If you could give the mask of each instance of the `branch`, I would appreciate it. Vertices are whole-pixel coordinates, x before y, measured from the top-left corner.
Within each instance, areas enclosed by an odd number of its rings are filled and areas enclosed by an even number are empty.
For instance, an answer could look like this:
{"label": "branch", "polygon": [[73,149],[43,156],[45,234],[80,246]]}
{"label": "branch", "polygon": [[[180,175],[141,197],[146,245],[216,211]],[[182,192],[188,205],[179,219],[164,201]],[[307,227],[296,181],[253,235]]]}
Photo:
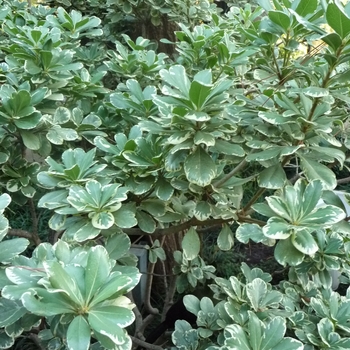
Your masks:
{"label": "branch", "polygon": [[338,180],[337,181],[338,186],[340,184],[346,184],[350,182],[350,177],[345,177],[347,178],[343,178]]}
{"label": "branch", "polygon": [[32,220],[32,239],[35,245],[38,246],[41,242],[40,238],[38,234],[38,219],[34,203],[32,199],[29,199],[29,206],[31,214]]}
{"label": "branch", "polygon": [[155,266],[155,263],[149,263],[148,268],[148,270],[146,292],[144,303],[145,308],[150,314],[154,314],[155,315],[159,314],[159,310],[151,305],[151,294],[153,278],[153,274]]}
{"label": "branch", "polygon": [[30,232],[20,229],[16,229],[10,228],[8,231],[7,235],[12,236],[14,236],[26,238],[30,240],[32,240],[32,234]]}
{"label": "branch", "polygon": [[123,232],[131,236],[136,235],[140,235],[164,236],[174,234],[181,231],[185,231],[193,226],[197,226],[201,227],[206,226],[217,226],[221,224],[228,223],[234,221],[234,218],[226,219],[210,219],[203,221],[201,221],[195,218],[192,218],[186,222],[173,226],[167,228],[157,229],[152,233],[148,233],[143,231],[139,228],[135,228],[123,229]]}
{"label": "branch", "polygon": [[143,335],[138,333],[140,333],[139,331],[142,326],[142,324],[143,322],[141,313],[136,304],[133,297],[132,292],[129,292],[128,291],[127,296],[135,305],[135,306],[132,310],[135,316],[135,320],[134,325],[135,323],[135,329],[134,334],[137,338],[140,334],[140,336]]}
{"label": "branch", "polygon": [[154,350],[165,350],[160,346],[148,343],[137,338],[131,336],[131,338],[133,342],[134,343],[147,349]]}
{"label": "branch", "polygon": [[234,175],[243,169],[244,169],[247,164],[247,162],[245,159],[240,163],[231,171],[227,174],[221,179],[214,183],[213,182],[213,187],[218,188],[220,187]]}

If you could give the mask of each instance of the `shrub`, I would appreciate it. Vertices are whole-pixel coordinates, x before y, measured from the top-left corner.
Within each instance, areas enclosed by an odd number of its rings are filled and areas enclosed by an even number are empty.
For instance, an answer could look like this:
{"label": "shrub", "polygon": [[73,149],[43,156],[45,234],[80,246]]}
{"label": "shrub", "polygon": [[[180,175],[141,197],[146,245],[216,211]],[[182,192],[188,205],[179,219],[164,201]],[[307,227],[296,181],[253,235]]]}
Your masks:
{"label": "shrub", "polygon": [[[337,2],[312,0],[261,0],[238,8],[233,1],[227,14],[222,14],[211,1],[122,1],[73,1],[50,1],[51,6],[4,0],[0,2],[1,39],[0,88],[0,182],[3,193],[0,197],[0,289],[0,348],[10,348],[21,335],[30,334],[40,346],[50,349],[126,349],[142,344],[145,327],[159,311],[152,306],[151,299],[158,264],[166,294],[164,311],[170,305],[175,289],[181,293],[190,293],[209,285],[214,296],[200,298],[190,294],[183,298],[186,308],[197,317],[196,327],[183,320],[177,321],[172,336],[173,347],[180,349],[275,349],[350,349],[348,317],[349,289],[343,297],[331,289],[335,270],[341,275],[340,280],[347,283],[349,275],[349,227],[345,199],[340,200],[334,189],[349,178],[337,179],[336,171],[347,167],[349,148],[348,135],[350,8]],[[252,242],[274,247],[274,257],[288,272],[288,278],[273,286],[271,273],[242,264],[240,274],[226,278],[215,276],[215,267],[208,264],[202,256],[203,236],[214,229],[219,231],[215,249],[231,251],[235,241],[245,244]],[[131,243],[144,236],[149,259],[143,314],[134,304],[130,293],[140,279],[136,256],[130,252]],[[11,201],[30,208],[33,230],[9,226],[5,211]],[[175,27],[175,36],[161,42],[171,48],[167,53],[157,50],[159,36],[141,37],[134,31],[150,25],[170,34]],[[53,235],[47,238],[38,232],[38,207],[52,213],[48,223]]]}

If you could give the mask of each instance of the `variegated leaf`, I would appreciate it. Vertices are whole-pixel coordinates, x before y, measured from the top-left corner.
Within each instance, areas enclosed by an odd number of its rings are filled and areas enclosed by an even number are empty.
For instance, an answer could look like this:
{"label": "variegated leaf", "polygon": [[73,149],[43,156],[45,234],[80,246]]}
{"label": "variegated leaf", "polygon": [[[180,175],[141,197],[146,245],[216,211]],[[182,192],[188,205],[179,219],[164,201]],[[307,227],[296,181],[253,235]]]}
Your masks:
{"label": "variegated leaf", "polygon": [[198,147],[195,152],[189,155],[186,160],[184,164],[184,168],[188,181],[202,187],[209,185],[216,175],[216,166],[212,158],[208,154],[202,147]]}
{"label": "variegated leaf", "polygon": [[291,237],[291,241],[295,248],[297,249],[304,254],[308,255],[312,255],[316,253],[319,249],[319,248],[315,240],[310,232],[306,229],[305,230],[301,230],[297,232],[294,232]]}
{"label": "variegated leaf", "polygon": [[293,232],[293,230],[292,226],[282,219],[277,217],[273,217],[268,220],[267,224],[263,227],[263,231],[264,235],[270,238],[275,239],[285,239],[289,237]]}

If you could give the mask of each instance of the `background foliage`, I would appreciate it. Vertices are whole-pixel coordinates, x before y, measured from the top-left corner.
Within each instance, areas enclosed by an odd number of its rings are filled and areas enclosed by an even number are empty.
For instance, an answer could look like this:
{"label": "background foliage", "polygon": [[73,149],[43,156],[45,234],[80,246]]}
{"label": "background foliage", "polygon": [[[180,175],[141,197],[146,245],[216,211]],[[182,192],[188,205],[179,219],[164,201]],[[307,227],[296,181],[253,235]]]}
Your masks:
{"label": "background foliage", "polygon": [[[49,1],[43,4],[0,0],[1,39],[0,52],[0,183],[2,191],[0,198],[0,349],[8,349],[19,344],[19,338],[28,337],[41,349],[130,349],[139,345],[155,349],[162,348],[144,342],[145,329],[159,312],[151,303],[155,282],[165,290],[164,313],[171,303],[175,292],[186,293],[183,304],[198,319],[195,326],[181,319],[176,323],[171,346],[176,349],[243,350],[350,349],[349,325],[350,289],[341,295],[334,290],[338,281],[349,283],[349,213],[346,194],[335,190],[337,185],[350,181],[337,175],[347,173],[349,156],[349,81],[350,5],[334,0],[268,0],[229,2],[226,14],[209,0],[168,0]],[[204,257],[210,248],[217,252],[232,252],[235,243],[273,246],[274,258],[284,271],[285,280],[272,284],[272,274],[244,263],[236,275],[220,276]],[[146,242],[149,260],[143,309],[136,307],[131,292],[142,277],[130,247],[141,239]],[[6,220],[21,205],[31,213],[31,227]],[[209,285],[212,294],[200,298],[190,293]],[[207,235],[213,230],[218,232],[214,247],[205,246]],[[41,232],[40,215],[48,216],[49,231]]]}

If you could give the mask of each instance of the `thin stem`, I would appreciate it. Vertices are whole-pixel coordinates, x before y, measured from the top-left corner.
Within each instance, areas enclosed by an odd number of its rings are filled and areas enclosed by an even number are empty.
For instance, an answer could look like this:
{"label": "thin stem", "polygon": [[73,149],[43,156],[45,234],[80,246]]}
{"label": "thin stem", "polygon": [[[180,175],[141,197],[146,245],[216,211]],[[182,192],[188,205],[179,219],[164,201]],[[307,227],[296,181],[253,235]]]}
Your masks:
{"label": "thin stem", "polygon": [[242,162],[237,165],[234,169],[224,176],[224,177],[213,184],[213,187],[218,188],[219,188],[227,181],[233,176],[237,173],[242,170],[246,167],[247,163],[246,159],[245,158]]}
{"label": "thin stem", "polygon": [[226,219],[210,219],[203,221],[201,221],[195,218],[191,218],[191,219],[183,223],[173,226],[167,228],[157,229],[152,233],[145,232],[138,228],[123,229],[124,232],[129,235],[143,235],[147,236],[151,235],[156,236],[162,236],[171,235],[177,233],[181,231],[185,231],[193,226],[201,227],[206,226],[216,226],[234,221],[234,218]]}
{"label": "thin stem", "polygon": [[250,200],[246,205],[246,206],[239,212],[245,214],[250,208],[258,199],[265,191],[267,189],[263,188],[260,188]]}
{"label": "thin stem", "polygon": [[144,304],[146,311],[150,313],[151,314],[155,315],[159,314],[159,310],[151,305],[151,292],[152,288],[153,276],[155,265],[155,263],[149,263],[148,266],[148,272],[147,270],[148,275],[147,278],[146,293],[145,297]]}
{"label": "thin stem", "polygon": [[[166,291],[168,290],[168,286],[166,270],[164,261],[160,260],[162,270],[163,274],[163,279],[164,287]],[[167,237],[163,236],[160,243],[160,246],[163,248],[164,243],[166,238]]]}
{"label": "thin stem", "polygon": [[[134,334],[137,338],[139,336],[143,321],[141,313],[137,306],[135,306],[132,310],[135,316],[135,323],[134,321],[135,326],[135,330]],[[128,298],[136,305],[133,297],[132,292],[128,292],[127,295]]]}
{"label": "thin stem", "polygon": [[40,238],[38,234],[38,220],[34,203],[33,199],[29,199],[29,201],[28,201],[32,219],[32,240],[33,240],[35,245],[38,246],[41,242]]}
{"label": "thin stem", "polygon": [[168,289],[167,290],[166,297],[164,303],[164,307],[162,312],[162,316],[161,320],[164,321],[165,317],[166,314],[170,307],[173,303],[173,298],[175,294],[176,288],[176,278],[172,278],[170,282],[170,285]]}
{"label": "thin stem", "polygon": [[133,342],[134,343],[147,349],[154,350],[163,350],[165,349],[160,346],[148,343],[137,338],[131,336],[131,338]]}
{"label": "thin stem", "polygon": [[32,233],[21,229],[16,229],[10,228],[8,231],[7,235],[12,236],[21,237],[26,238],[30,240],[32,239]]}
{"label": "thin stem", "polygon": [[343,178],[338,180],[337,181],[338,186],[340,184],[346,184],[350,182],[350,177],[345,177],[347,178]]}

